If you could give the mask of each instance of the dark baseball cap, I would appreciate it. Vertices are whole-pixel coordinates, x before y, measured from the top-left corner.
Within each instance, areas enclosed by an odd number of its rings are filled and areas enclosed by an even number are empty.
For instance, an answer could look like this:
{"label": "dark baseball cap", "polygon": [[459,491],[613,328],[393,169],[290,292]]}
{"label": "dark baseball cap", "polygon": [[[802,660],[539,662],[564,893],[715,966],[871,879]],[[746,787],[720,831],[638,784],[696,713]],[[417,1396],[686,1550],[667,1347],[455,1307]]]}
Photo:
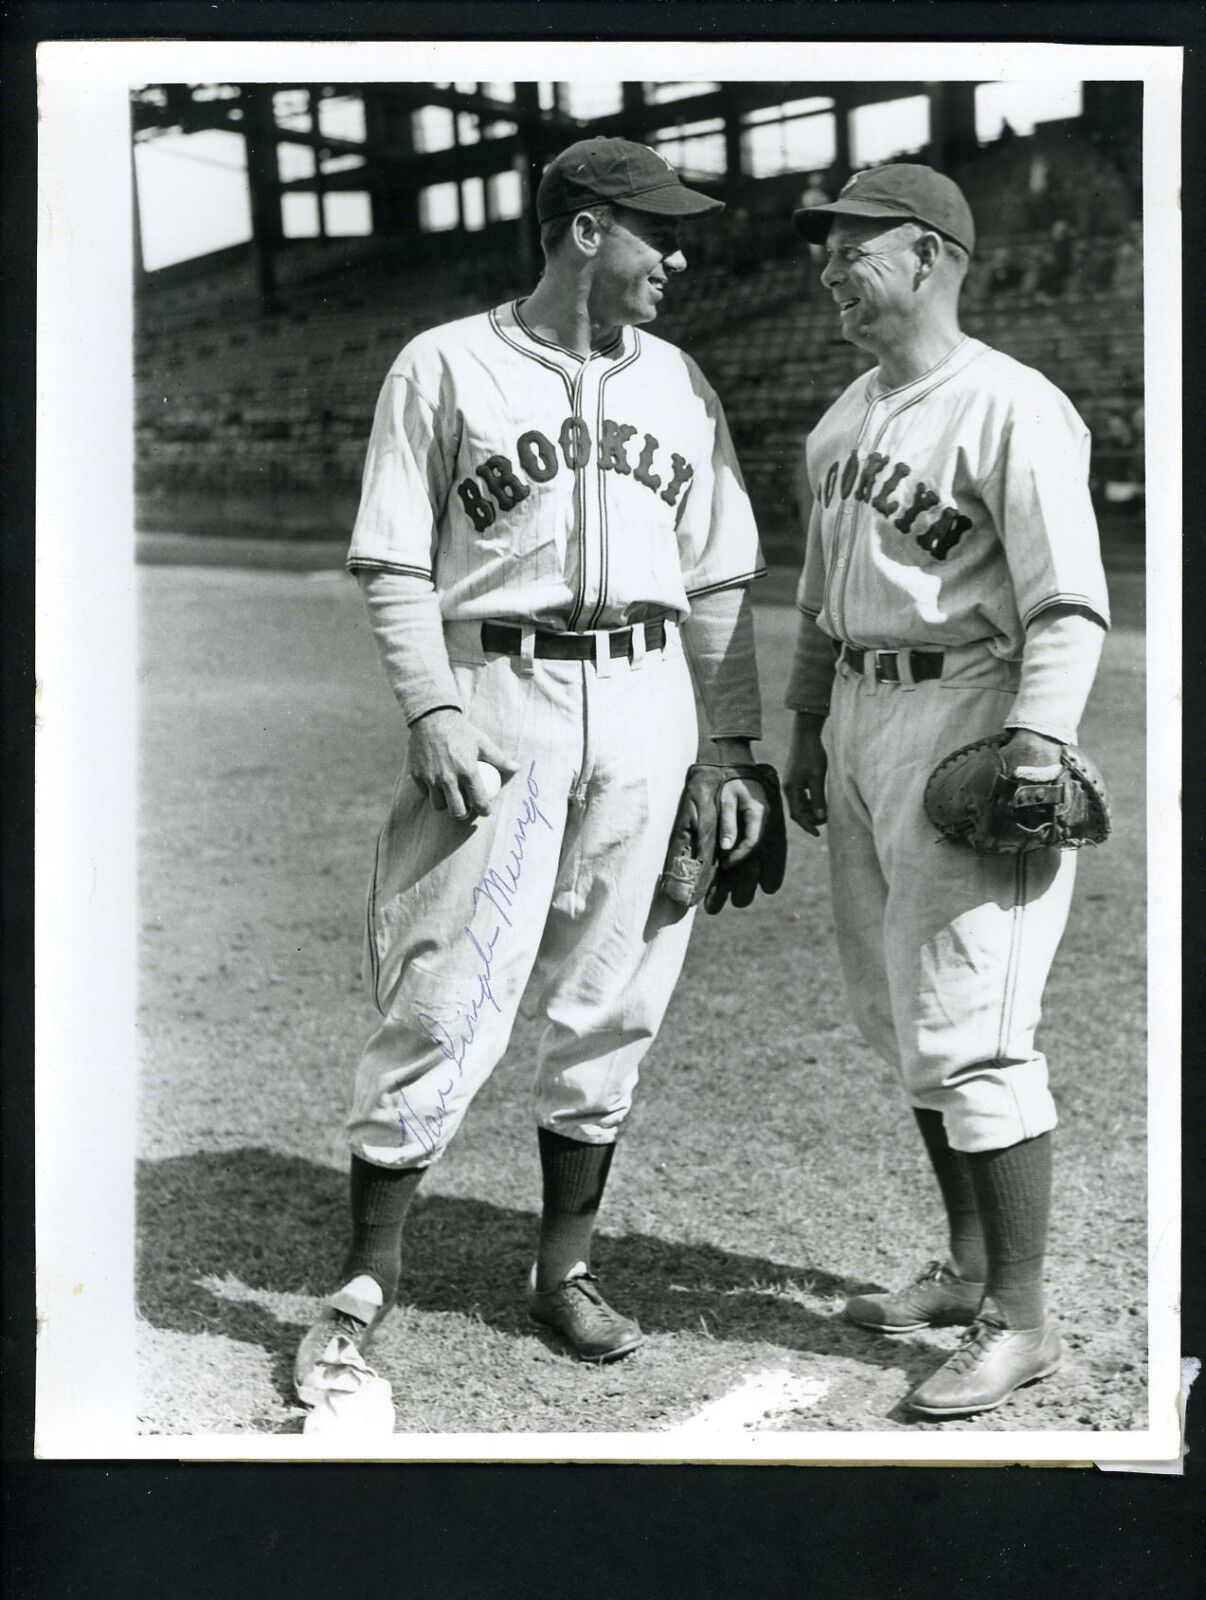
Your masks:
{"label": "dark baseball cap", "polygon": [[969,252],[974,250],[975,228],[970,208],[957,183],[927,165],[909,163],[894,163],[859,171],[844,185],[836,201],[797,210],[792,214],[795,227],[810,242],[824,242],[832,219],[836,216],[916,221],[953,240]]}
{"label": "dark baseball cap", "polygon": [[612,202],[636,210],[669,216],[687,216],[722,208],[723,203],[684,185],[671,165],[651,147],[621,138],[595,137],[575,143],[555,157],[543,174],[535,199],[540,223],[603,202]]}

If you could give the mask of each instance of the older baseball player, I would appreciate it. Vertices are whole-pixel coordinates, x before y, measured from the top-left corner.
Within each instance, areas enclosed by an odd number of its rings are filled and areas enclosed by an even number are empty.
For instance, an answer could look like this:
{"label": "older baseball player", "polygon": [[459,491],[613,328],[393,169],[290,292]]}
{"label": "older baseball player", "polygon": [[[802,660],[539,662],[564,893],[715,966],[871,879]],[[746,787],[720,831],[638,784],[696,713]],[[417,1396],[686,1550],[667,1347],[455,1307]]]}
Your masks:
{"label": "older baseball player", "polygon": [[793,819],[811,835],[827,820],[837,941],[852,1006],[867,1041],[897,1070],[920,1129],[949,1215],[949,1254],[900,1292],[853,1297],[844,1310],[855,1323],[888,1334],[959,1322],[971,1327],[960,1349],[907,1399],[926,1418],[986,1411],[1060,1363],[1060,1338],[1043,1302],[1043,1267],[1051,1185],[1051,1130],[1057,1125],[1045,1058],[1034,1045],[1044,985],[1069,912],[1076,856],[1056,850],[1003,858],[942,842],[923,812],[922,789],[936,762],[971,739],[1012,729],[1004,754],[1012,776],[1049,776],[1078,730],[1108,625],[1108,602],[1087,478],[1090,435],[1068,399],[1042,375],[960,331],[957,302],[974,244],[973,216],[958,186],[928,166],[896,163],[856,174],[836,201],[795,212],[800,233],[827,249],[821,281],[832,297],[843,336],[877,358],[823,416],[807,442],[807,469],[814,500],[798,597],[799,639],[786,702],[796,715],[784,790]]}
{"label": "older baseball player", "polygon": [[[521,1000],[543,1021],[535,1065],[535,1105],[544,1205],[528,1301],[530,1316],[586,1359],[618,1358],[640,1344],[639,1326],[606,1303],[590,1270],[590,1240],[616,1141],[684,959],[692,917],[654,894],[686,774],[698,746],[692,675],[722,763],[747,763],[761,722],[748,585],[764,569],[753,519],[718,398],[688,355],[643,331],[684,266],[679,219],[720,206],[688,188],[651,148],[615,138],[577,142],[549,165],[537,193],[546,271],[528,298],[428,331],[407,344],[388,374],[376,412],[348,565],[359,576],[386,671],[411,732],[406,764],[378,845],[367,906],[367,977],[381,1018],[357,1069],[350,1121],[352,1239],[333,1294],[299,1350],[294,1377],[307,1403],[379,1379],[363,1362],[362,1347],[397,1295],[403,1220],[423,1172],[442,1155],[475,1094],[504,1053]],[[738,778],[721,789],[720,845],[736,863],[758,847],[767,800],[758,783]]]}

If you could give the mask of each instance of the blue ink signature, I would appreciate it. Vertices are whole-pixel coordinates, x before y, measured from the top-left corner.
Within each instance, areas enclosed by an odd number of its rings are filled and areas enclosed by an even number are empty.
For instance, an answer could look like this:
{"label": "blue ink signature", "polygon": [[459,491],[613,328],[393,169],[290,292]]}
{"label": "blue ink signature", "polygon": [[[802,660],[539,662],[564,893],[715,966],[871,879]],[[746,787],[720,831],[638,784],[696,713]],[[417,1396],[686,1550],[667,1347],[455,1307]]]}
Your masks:
{"label": "blue ink signature", "polygon": [[490,904],[500,920],[484,940],[468,925],[462,930],[479,962],[476,977],[478,992],[460,1020],[455,1037],[444,1024],[422,1011],[415,1014],[419,1026],[457,1070],[437,1092],[435,1110],[419,1116],[401,1091],[398,1119],[403,1145],[412,1134],[428,1155],[437,1149],[448,1114],[450,1095],[463,1072],[466,1055],[476,1036],[482,1011],[488,1006],[503,1014],[493,989],[492,974],[496,951],[504,928],[513,928],[511,915],[523,875],[529,833],[539,821],[551,832],[553,826],[538,803],[540,792],[533,759],[526,775],[527,793],[516,819],[512,846],[501,866],[490,865],[471,896],[474,917],[483,903]]}

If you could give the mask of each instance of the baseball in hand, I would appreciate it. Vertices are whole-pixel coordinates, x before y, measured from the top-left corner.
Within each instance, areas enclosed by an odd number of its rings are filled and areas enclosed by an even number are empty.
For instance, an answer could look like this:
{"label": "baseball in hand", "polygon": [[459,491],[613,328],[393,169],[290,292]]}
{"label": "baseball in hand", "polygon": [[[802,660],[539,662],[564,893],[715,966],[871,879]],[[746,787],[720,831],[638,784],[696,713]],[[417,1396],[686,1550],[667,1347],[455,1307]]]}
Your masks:
{"label": "baseball in hand", "polygon": [[492,801],[502,788],[502,779],[499,770],[491,764],[480,759],[477,763],[477,773],[479,785],[485,794],[488,801]]}

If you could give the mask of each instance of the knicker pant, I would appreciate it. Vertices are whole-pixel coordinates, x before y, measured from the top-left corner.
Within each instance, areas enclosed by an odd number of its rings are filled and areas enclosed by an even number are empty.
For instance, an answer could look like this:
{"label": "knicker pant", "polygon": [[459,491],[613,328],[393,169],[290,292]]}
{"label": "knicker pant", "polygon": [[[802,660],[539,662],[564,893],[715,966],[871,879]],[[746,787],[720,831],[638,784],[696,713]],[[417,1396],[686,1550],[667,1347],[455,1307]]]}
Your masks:
{"label": "knicker pant", "polygon": [[641,1060],[659,1028],[684,959],[692,918],[654,897],[682,785],[697,745],[696,707],[676,628],[668,626],[668,643],[636,664],[622,657],[596,664],[483,654],[471,628],[449,628],[450,653],[466,713],[519,764],[486,817],[470,825],[434,810],[408,775],[402,776],[378,844],[367,907],[366,978],[382,1019],[358,1065],[348,1130],[353,1151],[378,1165],[422,1166],[441,1156],[475,1094],[503,1055],[525,993],[524,1014],[544,1017],[536,1059],[535,1108],[537,1124],[586,1143],[612,1143],[631,1105]]}
{"label": "knicker pant", "polygon": [[910,1104],[942,1112],[950,1145],[963,1152],[1003,1148],[1056,1126],[1045,1057],[1034,1047],[1043,990],[1068,917],[1076,865],[1075,852],[1042,851],[1023,856],[983,856],[940,838],[921,803],[926,780],[938,761],[962,744],[1000,730],[1016,693],[1018,668],[979,650],[949,651],[943,678],[912,685],[874,684],[841,663],[824,736],[829,756],[829,851],[839,952],[854,1015],[869,1044],[899,1071]]}

